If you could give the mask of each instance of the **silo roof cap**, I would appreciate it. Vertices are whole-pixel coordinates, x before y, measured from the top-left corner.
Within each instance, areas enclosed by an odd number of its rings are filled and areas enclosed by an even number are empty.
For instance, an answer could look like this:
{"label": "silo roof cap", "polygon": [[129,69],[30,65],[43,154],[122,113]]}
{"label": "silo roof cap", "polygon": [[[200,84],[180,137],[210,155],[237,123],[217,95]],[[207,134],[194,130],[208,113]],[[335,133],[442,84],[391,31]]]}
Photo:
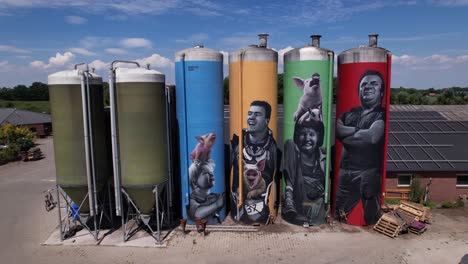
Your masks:
{"label": "silo roof cap", "polygon": [[180,51],[176,53],[175,57],[175,61],[177,62],[182,60],[187,61],[208,61],[223,62],[223,54],[217,50],[206,48],[201,45],[199,45],[192,48],[185,49]]}
{"label": "silo roof cap", "polygon": [[[58,85],[63,84],[61,85],[74,84],[81,84],[81,77],[82,71],[80,70],[74,69],[76,70],[67,70],[54,73],[48,76],[48,84],[51,85]],[[102,77],[98,75],[95,73],[89,72],[89,83],[92,84],[101,84],[102,82]]]}
{"label": "silo roof cap", "polygon": [[118,83],[141,82],[165,83],[165,75],[162,73],[155,70],[148,69],[142,68],[118,68],[115,70],[116,82]]}

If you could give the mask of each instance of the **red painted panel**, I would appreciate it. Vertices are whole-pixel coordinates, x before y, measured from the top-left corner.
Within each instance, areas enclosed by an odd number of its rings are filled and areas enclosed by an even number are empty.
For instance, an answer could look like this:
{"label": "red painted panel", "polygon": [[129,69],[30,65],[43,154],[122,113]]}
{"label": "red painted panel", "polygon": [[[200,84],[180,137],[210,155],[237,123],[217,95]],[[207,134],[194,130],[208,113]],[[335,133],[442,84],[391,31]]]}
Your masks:
{"label": "red painted panel", "polygon": [[[388,55],[388,63],[350,63],[338,65],[338,83],[336,115],[337,120],[352,109],[361,107],[361,103],[359,93],[359,87],[361,78],[369,71],[376,71],[382,76],[384,85],[384,92],[381,100],[381,104],[385,118],[385,125],[384,140],[380,143],[383,150],[383,155],[381,155],[382,163],[380,169],[382,178],[381,183],[380,198],[380,206],[383,202],[383,193],[385,188],[386,168],[386,159],[388,136],[389,108],[390,97],[391,55]],[[368,197],[364,190],[366,187],[361,184],[361,188],[353,188],[354,192],[360,192],[361,199],[356,203],[351,211],[347,212],[347,223],[353,225],[363,225],[370,224],[365,222],[364,214],[363,197]],[[334,174],[332,202],[332,211],[335,213],[335,217],[338,217],[336,211],[336,204],[340,173],[340,167],[343,148],[342,142],[337,137],[335,145],[336,150],[335,155]],[[367,176],[354,176],[353,182],[358,178],[358,180]],[[363,153],[354,153],[355,156]],[[355,168],[356,175],[358,173]]]}

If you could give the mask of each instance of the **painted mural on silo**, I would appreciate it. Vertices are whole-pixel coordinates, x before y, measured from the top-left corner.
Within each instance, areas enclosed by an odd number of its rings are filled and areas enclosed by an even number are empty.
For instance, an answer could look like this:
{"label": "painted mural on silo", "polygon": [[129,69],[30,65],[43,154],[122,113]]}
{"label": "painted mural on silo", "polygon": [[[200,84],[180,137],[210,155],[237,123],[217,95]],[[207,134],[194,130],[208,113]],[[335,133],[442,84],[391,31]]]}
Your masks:
{"label": "painted mural on silo", "polygon": [[202,136],[197,136],[196,139],[198,142],[195,148],[190,154],[191,163],[188,169],[188,179],[190,188],[189,203],[187,207],[187,214],[190,220],[205,219],[211,220],[215,219],[217,223],[221,223],[222,220],[221,216],[225,202],[224,192],[220,193],[212,193],[212,190],[215,185],[215,169],[216,165],[214,160],[210,156],[212,149],[216,141],[216,135],[213,133],[208,133]]}
{"label": "painted mural on silo", "polygon": [[224,219],[226,214],[224,160],[224,151],[223,136],[224,132],[223,77],[223,55],[219,52],[199,45],[176,53],[176,75],[177,119],[179,127],[180,160],[182,205],[183,218],[188,220],[189,224],[199,224],[201,220],[206,220],[210,224],[220,224]]}
{"label": "painted mural on silo", "polygon": [[316,225],[324,223],[329,202],[329,174],[331,161],[330,148],[332,80],[333,76],[333,52],[319,47],[319,41],[320,36],[314,35],[312,44],[298,49],[294,49],[286,53],[284,57],[284,112],[283,155],[281,168],[283,176],[282,197],[282,216],[288,222],[299,225]]}
{"label": "painted mural on silo", "polygon": [[[335,179],[337,179],[335,186],[335,217],[353,225],[366,225],[376,223],[381,214],[380,210],[383,198],[386,170],[386,152],[388,136],[391,55],[387,50],[376,47],[376,36],[371,34],[371,43],[368,47],[364,47],[344,52],[339,56],[338,77],[339,84],[336,117],[336,140]],[[359,54],[364,52],[365,56],[355,56]]]}
{"label": "painted mural on silo", "polygon": [[276,218],[278,207],[278,155],[275,137],[277,133],[277,52],[266,48],[266,35],[260,34],[260,45],[254,45],[230,54],[230,116],[231,182],[231,215],[234,220],[244,223],[257,223],[264,224],[272,222]]}

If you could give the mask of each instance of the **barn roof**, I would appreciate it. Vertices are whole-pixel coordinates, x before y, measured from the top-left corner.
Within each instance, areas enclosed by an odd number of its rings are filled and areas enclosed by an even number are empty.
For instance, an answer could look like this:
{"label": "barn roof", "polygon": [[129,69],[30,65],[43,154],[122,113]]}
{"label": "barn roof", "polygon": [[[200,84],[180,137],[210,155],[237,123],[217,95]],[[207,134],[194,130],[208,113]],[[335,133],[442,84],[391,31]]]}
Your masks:
{"label": "barn roof", "polygon": [[45,114],[24,110],[13,108],[0,108],[0,125],[7,122],[16,125],[27,125],[34,124],[51,123],[51,115]]}

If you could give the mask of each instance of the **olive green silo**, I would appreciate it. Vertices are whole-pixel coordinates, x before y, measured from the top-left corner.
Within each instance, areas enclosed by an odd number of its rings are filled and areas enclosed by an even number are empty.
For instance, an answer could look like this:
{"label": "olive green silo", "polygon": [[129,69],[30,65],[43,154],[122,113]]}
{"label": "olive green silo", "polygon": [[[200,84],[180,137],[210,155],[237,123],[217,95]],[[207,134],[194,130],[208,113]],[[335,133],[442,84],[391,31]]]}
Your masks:
{"label": "olive green silo", "polygon": [[165,90],[165,76],[157,71],[140,68],[117,68],[115,73],[116,79],[116,94],[117,124],[120,164],[121,184],[141,213],[147,215],[151,213],[155,204],[155,195],[152,191],[155,185],[168,180],[168,163],[166,125]]}
{"label": "olive green silo", "polygon": [[[49,92],[52,117],[56,172],[57,183],[73,202],[80,206],[80,213],[84,215],[89,214],[90,209],[88,200],[86,198],[88,191],[88,185],[86,163],[84,127],[81,82],[81,74],[79,70],[69,70],[55,73],[48,76]],[[104,143],[105,141],[103,93],[102,78],[94,73],[89,73],[90,117],[91,135],[94,147],[93,154],[95,162],[96,190],[101,190],[109,176],[109,168],[107,162],[107,151]]]}

